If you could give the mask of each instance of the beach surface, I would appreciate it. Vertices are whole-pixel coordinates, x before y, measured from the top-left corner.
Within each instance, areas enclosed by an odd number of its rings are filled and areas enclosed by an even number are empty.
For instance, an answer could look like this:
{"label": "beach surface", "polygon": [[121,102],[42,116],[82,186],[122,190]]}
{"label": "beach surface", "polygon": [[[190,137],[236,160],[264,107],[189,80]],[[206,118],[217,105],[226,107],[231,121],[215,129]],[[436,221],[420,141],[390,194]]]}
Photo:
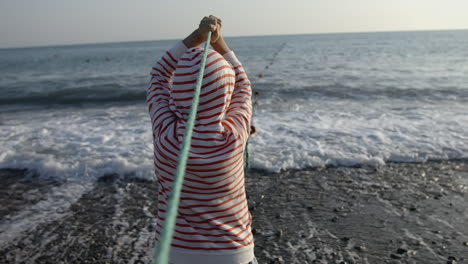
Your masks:
{"label": "beach surface", "polygon": [[[375,168],[370,167],[354,168],[345,167],[303,170],[290,170],[278,173],[251,171],[246,176],[246,185],[253,222],[256,256],[261,263],[468,263],[468,161],[443,161],[439,162],[390,164]],[[67,182],[35,175],[27,170],[1,169],[0,202],[0,263],[151,263],[152,258],[154,217],[157,210],[156,203],[157,187],[155,182],[130,176],[107,175],[94,182]]]}

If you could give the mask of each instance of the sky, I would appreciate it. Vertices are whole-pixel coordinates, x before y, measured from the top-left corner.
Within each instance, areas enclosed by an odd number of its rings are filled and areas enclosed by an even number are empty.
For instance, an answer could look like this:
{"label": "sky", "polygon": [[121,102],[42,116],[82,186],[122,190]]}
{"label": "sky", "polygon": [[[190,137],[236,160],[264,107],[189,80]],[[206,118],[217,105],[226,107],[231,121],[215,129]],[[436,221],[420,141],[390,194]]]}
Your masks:
{"label": "sky", "polygon": [[203,16],[213,14],[223,19],[223,35],[228,36],[272,35],[322,33],[382,31],[432,30],[449,29],[468,29],[468,0],[286,0],[198,0],[39,0],[0,0],[0,48],[111,42],[170,39],[181,39],[194,30]]}

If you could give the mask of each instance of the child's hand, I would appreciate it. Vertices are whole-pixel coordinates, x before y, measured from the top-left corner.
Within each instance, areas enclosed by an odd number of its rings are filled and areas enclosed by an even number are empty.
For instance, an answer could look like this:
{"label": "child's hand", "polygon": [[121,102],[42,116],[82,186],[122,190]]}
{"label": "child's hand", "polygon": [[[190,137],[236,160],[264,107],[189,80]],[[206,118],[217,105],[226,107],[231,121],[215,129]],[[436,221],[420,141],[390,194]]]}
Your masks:
{"label": "child's hand", "polygon": [[222,20],[214,16],[210,15],[209,17],[204,17],[201,21],[198,28],[195,30],[188,36],[183,40],[183,42],[187,48],[191,48],[196,47],[206,41],[207,36],[208,32],[212,32],[211,40],[210,43],[217,52],[223,55],[230,51],[221,34]]}
{"label": "child's hand", "polygon": [[201,21],[199,25],[198,32],[202,38],[206,40],[206,39],[208,32],[212,32],[211,40],[210,42],[211,44],[216,43],[221,35],[221,31],[222,23],[221,19],[218,18],[212,15],[208,16],[210,17],[204,17]]}

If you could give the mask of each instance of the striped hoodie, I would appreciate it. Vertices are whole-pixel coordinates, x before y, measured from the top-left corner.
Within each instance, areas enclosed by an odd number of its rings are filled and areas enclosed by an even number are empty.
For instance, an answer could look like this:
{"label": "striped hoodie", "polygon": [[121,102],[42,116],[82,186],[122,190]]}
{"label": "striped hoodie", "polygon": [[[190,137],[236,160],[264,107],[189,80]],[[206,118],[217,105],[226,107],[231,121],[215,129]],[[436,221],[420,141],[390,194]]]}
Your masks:
{"label": "striped hoodie", "polygon": [[[253,248],[253,236],[251,230],[251,217],[247,204],[244,181],[244,150],[249,133],[252,108],[250,82],[242,66],[232,51],[223,56],[211,49],[208,54],[193,134],[171,250],[170,262],[176,264],[195,263],[212,264],[246,264],[254,259]],[[156,241],[160,237],[177,164],[178,154],[182,145],[183,136],[191,105],[196,80],[200,67],[203,48],[188,48],[180,41],[157,62],[151,70],[151,83],[147,91],[147,98],[153,133],[155,171],[159,185]]]}

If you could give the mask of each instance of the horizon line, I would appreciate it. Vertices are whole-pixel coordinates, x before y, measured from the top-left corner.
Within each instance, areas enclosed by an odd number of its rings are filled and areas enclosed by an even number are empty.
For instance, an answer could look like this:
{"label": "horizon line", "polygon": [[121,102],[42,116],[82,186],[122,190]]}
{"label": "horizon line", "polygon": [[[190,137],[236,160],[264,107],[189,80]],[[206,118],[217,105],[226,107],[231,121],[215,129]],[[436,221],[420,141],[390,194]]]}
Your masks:
{"label": "horizon line", "polygon": [[[337,32],[326,32],[304,33],[280,34],[249,35],[225,36],[227,38],[257,37],[289,36],[312,35],[326,35],[349,34],[376,33],[390,33],[417,32],[421,32],[454,31],[468,31],[468,28],[460,28],[456,29],[421,29],[411,30],[413,29],[405,30],[369,31],[359,31]],[[0,47],[0,50],[9,49],[19,49],[40,48],[63,47],[79,46],[96,45],[116,44],[133,43],[143,42],[164,41],[170,41],[177,40],[180,38],[163,38],[161,39],[134,40],[122,41],[114,41],[92,42],[73,43],[67,44],[52,44],[38,45],[11,47]]]}

